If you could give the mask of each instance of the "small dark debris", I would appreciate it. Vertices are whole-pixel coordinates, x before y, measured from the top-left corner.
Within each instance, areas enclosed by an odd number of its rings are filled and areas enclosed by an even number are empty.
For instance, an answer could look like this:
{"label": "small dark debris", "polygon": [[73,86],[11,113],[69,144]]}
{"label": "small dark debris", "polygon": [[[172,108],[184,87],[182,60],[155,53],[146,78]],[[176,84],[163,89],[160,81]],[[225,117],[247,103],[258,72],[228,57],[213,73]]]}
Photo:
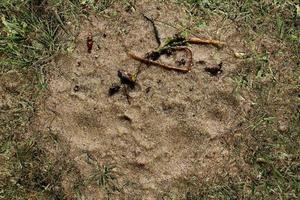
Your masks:
{"label": "small dark debris", "polygon": [[168,48],[164,49],[160,52],[161,55],[165,55],[169,57],[174,54],[174,49]]}
{"label": "small dark debris", "polygon": [[134,88],[136,84],[136,82],[135,78],[132,74],[128,73],[123,70],[118,70],[118,72],[117,74],[120,79],[120,84],[115,84],[117,83],[112,84],[112,85],[109,89],[109,96],[111,96],[115,94],[121,90],[122,89],[124,94],[126,97],[129,104],[130,104],[130,100],[131,98],[129,94],[129,90]]}
{"label": "small dark debris", "polygon": [[171,111],[173,109],[172,105],[167,105],[169,104],[162,103],[162,110],[165,112]]}
{"label": "small dark debris", "polygon": [[127,115],[123,115],[119,117],[120,119],[124,121],[129,121],[127,122],[132,123],[132,119],[128,116]]}
{"label": "small dark debris", "polygon": [[222,69],[223,63],[221,62],[218,66],[214,67],[206,67],[204,70],[209,73],[213,76],[216,76],[224,71]]}
{"label": "small dark debris", "polygon": [[147,87],[145,91],[147,95],[150,91],[152,89],[150,88],[152,87]]}
{"label": "small dark debris", "polygon": [[115,94],[120,90],[121,86],[118,84],[115,83],[113,84],[112,85],[109,89],[109,96],[113,96]]}
{"label": "small dark debris", "polygon": [[74,92],[78,92],[80,88],[78,85],[75,85],[73,89]]}
{"label": "small dark debris", "polygon": [[167,48],[163,49],[159,51],[154,51],[150,53],[149,52],[146,56],[146,59],[153,60],[153,61],[157,61],[162,55],[167,55],[165,56],[169,57],[174,54],[174,49],[170,48]]}
{"label": "small dark debris", "polygon": [[177,66],[184,66],[186,64],[186,60],[183,58],[180,60],[176,61]]}
{"label": "small dark debris", "polygon": [[91,53],[92,52],[93,44],[93,38],[92,33],[89,33],[87,38],[87,42],[85,43],[87,43],[88,53]]}
{"label": "small dark debris", "polygon": [[82,61],[78,61],[77,64],[78,67],[80,67],[82,63],[80,62]]}
{"label": "small dark debris", "polygon": [[165,45],[169,47],[182,46],[186,46],[187,44],[186,38],[179,34],[175,34],[173,38],[169,41],[167,41],[169,42]]}
{"label": "small dark debris", "polygon": [[154,51],[150,53],[149,52],[146,56],[146,60],[147,59],[155,61],[159,59],[161,55],[158,51]]}
{"label": "small dark debris", "polygon": [[[179,34],[175,34],[175,36],[171,39],[168,42],[165,46],[165,47],[159,50],[150,52],[146,55],[146,59],[153,60],[151,61],[156,61],[163,55],[167,55],[165,56],[169,57],[173,55],[175,51],[173,47],[180,46],[186,46],[187,44],[187,42],[185,38]],[[156,33],[156,37],[159,44],[160,44],[160,40]],[[147,20],[151,20],[147,18],[149,17],[144,16]],[[154,30],[158,31],[155,29],[154,29]]]}
{"label": "small dark debris", "polygon": [[145,166],[145,163],[136,163],[136,166],[139,168],[145,168],[146,164]]}
{"label": "small dark debris", "polygon": [[118,77],[120,78],[121,84],[125,84],[129,86],[130,88],[134,88],[136,83],[132,74],[128,73],[123,70],[118,70]]}
{"label": "small dark debris", "polygon": [[135,9],[133,5],[128,5],[125,7],[125,10],[127,13],[131,13],[135,11]]}
{"label": "small dark debris", "polygon": [[128,4],[125,8],[125,11],[129,13],[132,11],[131,8],[130,4],[129,6]]}
{"label": "small dark debris", "polygon": [[257,30],[257,26],[255,24],[252,28],[255,33]]}
{"label": "small dark debris", "polygon": [[197,61],[196,63],[201,65],[206,64],[206,61],[202,60]]}
{"label": "small dark debris", "polygon": [[103,35],[103,38],[106,38],[107,36],[107,34],[105,32]]}

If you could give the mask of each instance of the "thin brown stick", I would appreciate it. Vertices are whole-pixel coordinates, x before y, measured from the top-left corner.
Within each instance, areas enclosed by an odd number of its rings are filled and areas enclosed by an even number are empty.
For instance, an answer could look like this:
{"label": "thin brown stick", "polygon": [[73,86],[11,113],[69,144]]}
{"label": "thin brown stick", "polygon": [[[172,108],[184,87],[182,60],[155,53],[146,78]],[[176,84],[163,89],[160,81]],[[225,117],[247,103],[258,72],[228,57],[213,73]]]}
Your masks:
{"label": "thin brown stick", "polygon": [[194,37],[190,38],[187,41],[188,43],[193,44],[204,44],[208,45],[209,44],[217,46],[222,46],[226,44],[227,43],[216,40],[206,39],[202,39]]}
{"label": "thin brown stick", "polygon": [[186,73],[190,71],[192,67],[192,60],[193,60],[192,56],[192,52],[189,48],[182,46],[177,47],[171,48],[174,49],[176,51],[184,51],[187,53],[188,57],[188,64],[186,68],[179,68],[172,66],[171,66],[157,62],[147,59],[145,59],[134,54],[129,52],[128,55],[129,57],[133,58],[133,59],[148,65],[152,65],[164,68],[164,69],[177,71],[178,72]]}

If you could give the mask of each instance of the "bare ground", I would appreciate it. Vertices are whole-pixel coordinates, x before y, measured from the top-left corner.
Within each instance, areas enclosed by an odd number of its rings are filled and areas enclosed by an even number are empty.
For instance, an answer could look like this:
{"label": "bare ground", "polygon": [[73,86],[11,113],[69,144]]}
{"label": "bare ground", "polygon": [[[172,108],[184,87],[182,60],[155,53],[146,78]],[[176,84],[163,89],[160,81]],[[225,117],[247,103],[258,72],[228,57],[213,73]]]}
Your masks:
{"label": "bare ground", "polygon": [[[101,165],[114,165],[118,180],[118,185],[122,190],[120,196],[130,199],[158,199],[166,192],[170,192],[180,196],[180,181],[193,177],[198,180],[211,181],[221,173],[234,172],[235,168],[233,160],[222,139],[239,125],[243,113],[248,112],[250,105],[246,97],[235,95],[233,82],[231,76],[238,66],[238,59],[234,58],[234,52],[245,51],[243,39],[238,37],[238,29],[228,22],[218,18],[204,31],[200,29],[196,32],[198,37],[225,40],[227,44],[222,50],[211,46],[190,46],[193,52],[193,67],[190,73],[184,74],[166,70],[153,66],[142,66],[142,71],[138,77],[138,86],[130,92],[131,100],[130,105],[122,92],[109,98],[108,90],[112,83],[118,82],[117,70],[122,69],[134,73],[140,64],[127,57],[126,51],[130,50],[141,56],[157,47],[151,25],[142,18],[141,13],[156,19],[158,28],[163,40],[183,30],[182,26],[187,27],[194,26],[195,22],[186,13],[183,7],[172,3],[166,3],[154,1],[140,1],[137,5],[135,10],[125,11],[123,7],[115,5],[99,16],[94,15],[87,19],[83,20],[74,52],[57,58],[53,63],[49,75],[49,91],[47,99],[38,109],[38,116],[34,123],[36,128],[41,131],[50,130],[56,132],[67,140],[71,147],[71,154],[83,177],[89,177],[93,171],[94,163]],[[204,67],[216,65],[220,62],[224,62],[224,72],[215,78],[204,71]],[[98,199],[105,196],[105,191],[90,186],[85,192],[87,199]],[[86,39],[89,32],[93,33],[95,42],[92,54],[87,53]],[[74,86],[79,86],[79,91],[74,91]],[[170,59],[164,59],[168,62],[175,62]],[[201,64],[202,59],[207,64]]]}

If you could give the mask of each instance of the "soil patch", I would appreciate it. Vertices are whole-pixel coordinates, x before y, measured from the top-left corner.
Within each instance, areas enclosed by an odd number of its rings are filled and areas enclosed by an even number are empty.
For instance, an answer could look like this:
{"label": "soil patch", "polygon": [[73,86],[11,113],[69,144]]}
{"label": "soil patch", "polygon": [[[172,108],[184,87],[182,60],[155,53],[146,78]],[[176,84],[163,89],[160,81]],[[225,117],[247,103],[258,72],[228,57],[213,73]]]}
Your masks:
{"label": "soil patch", "polygon": [[[206,181],[213,179],[225,170],[234,170],[234,166],[230,165],[232,159],[221,139],[225,134],[230,134],[232,129],[238,125],[243,108],[247,103],[245,99],[237,98],[234,93],[234,85],[230,76],[237,68],[238,62],[234,56],[234,51],[243,50],[243,43],[237,37],[237,30],[228,21],[217,20],[211,23],[204,31],[199,30],[199,37],[225,40],[227,44],[222,50],[212,46],[205,46],[193,45],[189,47],[193,52],[193,69],[188,73],[184,74],[173,71],[168,71],[158,67],[142,65],[135,89],[129,91],[130,105],[122,92],[109,97],[108,91],[112,84],[119,81],[117,74],[119,69],[134,73],[140,64],[127,56],[126,51],[130,50],[141,56],[157,47],[157,43],[151,25],[140,13],[147,15],[155,20],[162,41],[183,30],[179,25],[186,27],[193,26],[195,22],[185,11],[183,7],[173,3],[164,3],[157,1],[139,1],[134,10],[129,10],[117,4],[107,10],[100,16],[93,16],[82,22],[82,26],[74,52],[68,55],[61,56],[53,62],[53,71],[49,72],[49,95],[44,104],[40,106],[36,123],[39,130],[52,130],[64,137],[70,142],[72,154],[77,163],[82,175],[88,177],[93,168],[86,158],[87,152],[101,165],[110,164],[115,165],[119,184],[122,189],[122,194],[131,199],[156,199],[169,190],[180,180],[188,179],[193,176]],[[209,66],[217,65],[223,61],[223,73],[213,77],[203,69]],[[91,188],[86,191],[87,199],[100,199],[104,194],[100,191],[96,192]],[[88,54],[86,42],[89,33],[93,34],[94,43],[92,51]],[[176,63],[177,57],[167,58],[163,61]]]}

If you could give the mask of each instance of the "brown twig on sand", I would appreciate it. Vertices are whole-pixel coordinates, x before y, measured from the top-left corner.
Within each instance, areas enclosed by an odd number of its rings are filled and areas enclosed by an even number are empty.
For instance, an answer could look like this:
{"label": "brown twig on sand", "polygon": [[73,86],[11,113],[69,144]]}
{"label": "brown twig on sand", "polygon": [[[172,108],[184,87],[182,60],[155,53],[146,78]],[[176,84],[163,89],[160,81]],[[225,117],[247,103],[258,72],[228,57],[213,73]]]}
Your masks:
{"label": "brown twig on sand", "polygon": [[222,46],[226,44],[225,42],[217,41],[219,40],[204,39],[193,37],[188,39],[187,38],[187,42],[191,44],[203,44],[208,45],[210,44],[216,46]]}
{"label": "brown twig on sand", "polygon": [[180,68],[172,66],[171,66],[157,62],[147,59],[145,59],[134,54],[129,52],[128,55],[129,57],[133,58],[133,59],[148,65],[152,65],[164,68],[164,69],[177,71],[178,72],[186,73],[190,71],[192,67],[192,62],[193,58],[192,55],[192,51],[188,48],[183,46],[180,46],[176,47],[172,47],[170,48],[176,51],[184,51],[187,53],[188,59],[187,67],[185,68]]}

